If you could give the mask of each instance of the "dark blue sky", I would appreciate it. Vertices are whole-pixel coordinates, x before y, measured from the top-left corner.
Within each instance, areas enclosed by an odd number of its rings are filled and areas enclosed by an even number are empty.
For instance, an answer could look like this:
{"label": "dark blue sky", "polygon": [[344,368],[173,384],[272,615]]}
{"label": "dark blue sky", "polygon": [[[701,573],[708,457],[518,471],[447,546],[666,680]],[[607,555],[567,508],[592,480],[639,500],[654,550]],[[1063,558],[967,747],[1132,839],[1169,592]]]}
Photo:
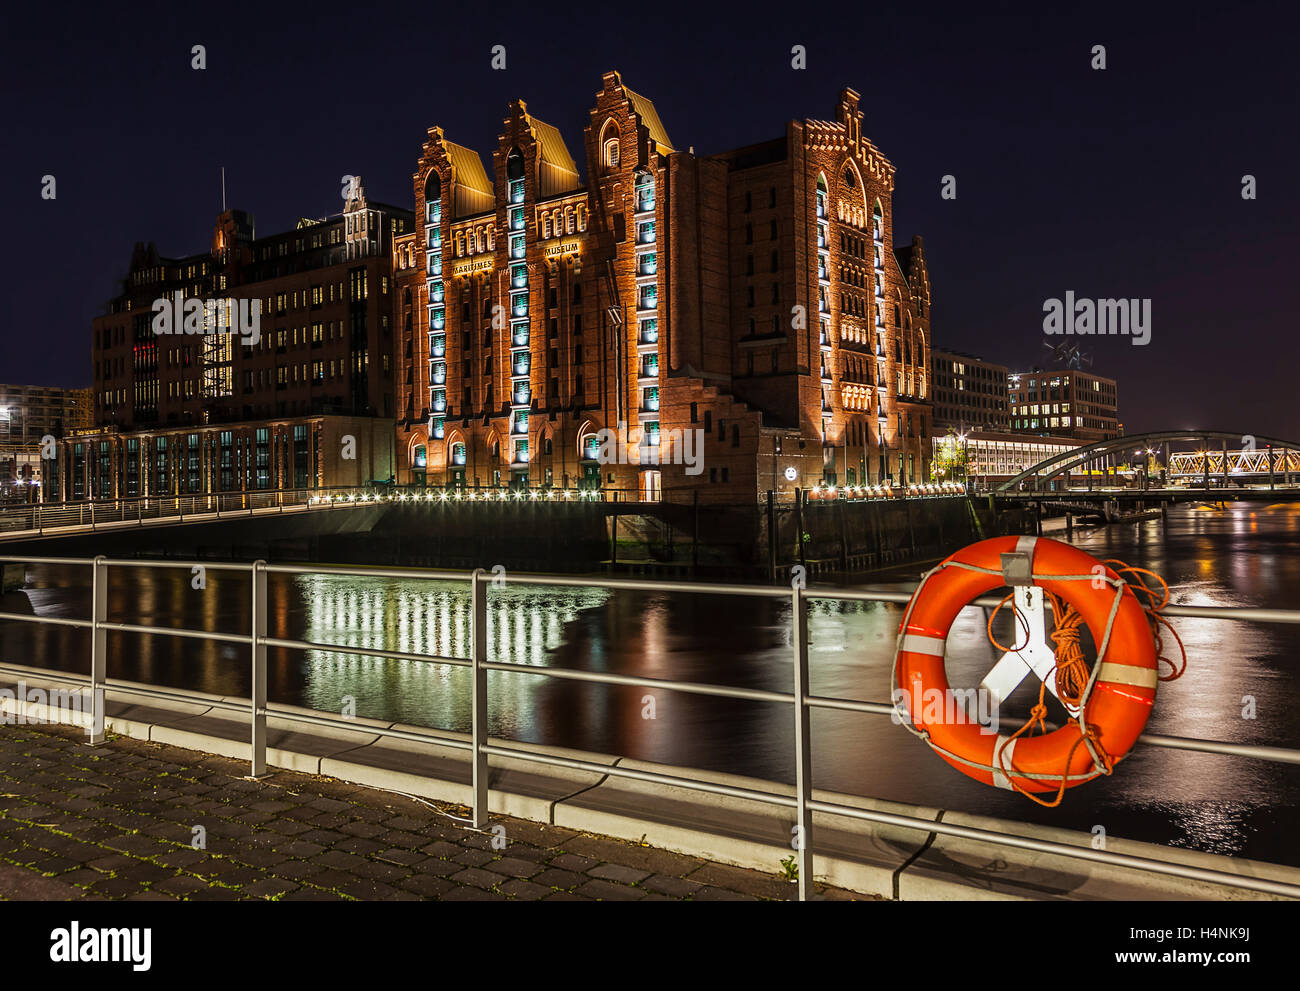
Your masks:
{"label": "dark blue sky", "polygon": [[[1146,348],[1118,336],[1087,341],[1097,371],[1120,380],[1121,417],[1129,431],[1196,425],[1300,439],[1295,382],[1300,209],[1296,26],[1280,5],[1066,6],[1057,11],[979,3],[907,16],[904,5],[794,5],[762,17],[762,5],[639,5],[527,4],[220,5],[207,12],[169,5],[35,5],[1,14],[6,141],[0,167],[7,196],[0,381],[84,386],[90,381],[90,323],[124,274],[134,241],[153,240],[165,255],[203,251],[220,205],[220,165],[226,166],[229,204],[253,212],[262,235],[340,209],[339,176],[359,172],[373,197],[410,206],[412,173],[428,125],[490,157],[511,96],[522,95],[535,115],[558,126],[580,161],[582,129],[604,70],[619,69],[626,84],[654,100],[673,143],[704,154],[777,136],[788,118],[831,118],[841,85],[860,90],[868,135],[898,167],[894,230],[899,243],[923,233],[931,266],[935,341],[1020,367],[1045,362],[1042,302],[1061,296],[1151,298],[1154,328]],[[793,44],[808,48],[807,71],[789,68]],[[941,200],[940,181],[948,173],[957,179],[957,199]],[[207,70],[189,68],[194,44],[207,46]],[[490,69],[490,49],[507,46],[507,70]],[[1107,69],[1090,69],[1092,45],[1106,45]],[[57,176],[57,200],[39,197],[44,174]],[[1241,176],[1258,181],[1258,200],[1241,199]]]}

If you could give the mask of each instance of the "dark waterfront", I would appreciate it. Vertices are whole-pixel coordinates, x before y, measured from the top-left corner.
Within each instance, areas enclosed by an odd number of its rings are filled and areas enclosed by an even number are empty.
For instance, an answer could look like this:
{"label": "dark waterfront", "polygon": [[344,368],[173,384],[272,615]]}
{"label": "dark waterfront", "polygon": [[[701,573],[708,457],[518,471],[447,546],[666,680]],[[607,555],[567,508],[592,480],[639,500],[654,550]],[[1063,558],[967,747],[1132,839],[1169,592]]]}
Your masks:
{"label": "dark waterfront", "polygon": [[[1020,796],[987,788],[958,773],[885,716],[813,712],[815,783],[822,787],[944,808],[1015,817],[1200,849],[1300,865],[1293,836],[1300,823],[1300,768],[1242,759],[1144,747],[1120,765],[1114,777],[1071,789],[1059,810],[1042,810]],[[508,582],[489,596],[490,654],[508,661],[789,691],[790,687],[789,607],[779,602],[731,597],[512,587]],[[491,732],[500,736],[786,781],[793,781],[791,713],[782,705],[656,693],[655,719],[642,718],[644,689],[599,686],[490,672]],[[1164,528],[1158,521],[1075,533],[1074,543],[1099,558],[1117,557],[1165,575],[1179,604],[1300,608],[1300,505],[1176,509]],[[1162,686],[1148,730],[1173,735],[1295,747],[1300,736],[1294,689],[1284,678],[1300,647],[1300,628],[1176,619],[1189,654],[1187,673]],[[468,647],[468,593],[465,585],[368,579],[271,576],[270,634],[280,637],[464,657]],[[271,701],[339,712],[352,695],[358,715],[447,729],[468,727],[468,672],[447,665],[272,649],[268,683]],[[810,611],[812,692],[884,702],[900,609],[891,605],[816,602]],[[192,590],[189,571],[116,570],[110,593],[110,620],[247,632],[247,578],[209,571],[206,590]],[[109,676],[234,695],[248,692],[246,647],[155,636],[109,634]],[[85,672],[88,642],[82,630],[0,624],[0,655],[9,662]],[[85,569],[62,572],[42,567],[29,570],[29,589],[3,597],[4,611],[86,617],[90,608]],[[982,610],[967,609],[949,637],[949,669],[954,686],[975,685],[996,658],[984,635]],[[1244,696],[1254,697],[1255,719],[1243,719]]]}

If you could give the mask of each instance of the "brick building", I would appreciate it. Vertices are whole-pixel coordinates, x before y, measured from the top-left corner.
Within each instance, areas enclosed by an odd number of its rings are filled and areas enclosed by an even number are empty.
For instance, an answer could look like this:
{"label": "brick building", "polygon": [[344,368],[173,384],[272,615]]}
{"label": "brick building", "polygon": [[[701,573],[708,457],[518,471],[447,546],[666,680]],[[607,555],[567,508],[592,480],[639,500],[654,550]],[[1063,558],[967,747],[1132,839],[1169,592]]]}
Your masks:
{"label": "brick building", "polygon": [[933,419],[936,434],[944,434],[949,428],[961,434],[971,430],[1004,431],[1011,429],[1008,396],[1008,367],[962,352],[932,349],[933,383],[932,387]]}
{"label": "brick building", "polygon": [[699,488],[705,498],[750,500],[770,488],[923,479],[930,455],[929,281],[921,238],[895,249],[892,209],[894,167],[863,135],[859,96],[845,88],[833,121],[791,121],[776,140],[708,157],[674,146],[652,102],[606,72],[579,149],[586,179],[559,131],[516,100],[510,106],[488,169],[479,155],[431,127],[412,180],[418,223],[411,234],[396,237],[398,480],[403,482],[606,486],[648,492]]}
{"label": "brick building", "polygon": [[[413,218],[408,210],[368,201],[359,178],[348,184],[343,213],[321,220],[303,219],[290,231],[257,239],[252,214],[232,209],[220,214],[208,251],[178,258],[162,257],[152,244],[136,244],[121,293],[109,302],[108,313],[92,321],[94,424],[127,430],[214,423],[320,413],[391,417],[394,413],[391,247],[393,238],[412,230]],[[155,333],[158,300],[171,301],[179,293],[184,299],[256,301],[261,314],[257,339],[224,333]]]}
{"label": "brick building", "polygon": [[[411,211],[368,200],[361,178],[345,177],[342,213],[322,219],[300,219],[292,230],[258,239],[251,213],[230,209],[219,216],[208,252],[177,258],[162,257],[153,245],[136,244],[122,291],[92,323],[94,429],[77,431],[59,444],[47,499],[115,498],[360,484],[392,476],[395,396],[393,242],[413,229]],[[227,332],[206,333],[200,314],[189,324],[180,312],[187,301],[213,302]],[[158,334],[158,317],[173,315],[172,332]]]}

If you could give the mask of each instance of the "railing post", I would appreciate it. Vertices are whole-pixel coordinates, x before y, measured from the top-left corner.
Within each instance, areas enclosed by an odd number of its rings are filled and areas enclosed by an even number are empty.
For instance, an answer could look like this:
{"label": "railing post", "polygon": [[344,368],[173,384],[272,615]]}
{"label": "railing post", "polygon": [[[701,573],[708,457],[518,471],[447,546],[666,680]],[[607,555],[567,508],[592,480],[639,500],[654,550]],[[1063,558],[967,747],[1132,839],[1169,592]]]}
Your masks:
{"label": "railing post", "polygon": [[106,676],[106,643],[107,631],[103,625],[108,619],[108,566],[104,555],[97,555],[92,565],[92,619],[90,688],[91,698],[91,725],[88,731],[88,745],[101,746],[105,740],[104,727],[106,715],[104,711],[104,692]]}
{"label": "railing post", "polygon": [[258,560],[252,565],[251,598],[251,672],[252,676],[251,693],[251,778],[261,778],[267,773],[266,766],[267,649],[264,641],[267,634],[267,584],[266,561]]}
{"label": "railing post", "polygon": [[470,649],[471,671],[472,810],[474,828],[483,828],[488,822],[488,761],[483,749],[487,742],[487,671],[482,665],[487,659],[487,587],[484,581],[485,573],[482,569],[475,569],[471,576],[471,642]]}
{"label": "railing post", "polygon": [[812,817],[808,806],[812,785],[812,767],[810,742],[810,710],[805,700],[809,693],[809,677],[807,623],[807,603],[803,594],[802,583],[794,583],[792,590],[792,636],[794,651],[795,776],[796,798],[796,816],[793,840],[797,854],[798,872],[798,898],[806,901],[812,889],[813,860]]}

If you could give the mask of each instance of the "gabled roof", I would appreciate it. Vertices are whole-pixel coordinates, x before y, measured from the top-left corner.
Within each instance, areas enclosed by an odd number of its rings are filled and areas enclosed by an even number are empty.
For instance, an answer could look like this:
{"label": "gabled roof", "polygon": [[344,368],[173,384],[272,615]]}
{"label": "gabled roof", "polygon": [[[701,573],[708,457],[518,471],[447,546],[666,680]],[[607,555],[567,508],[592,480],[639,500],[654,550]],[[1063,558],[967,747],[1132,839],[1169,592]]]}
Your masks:
{"label": "gabled roof", "polygon": [[659,147],[660,152],[671,152],[673,147],[652,101],[623,85],[624,91],[634,110],[648,130],[651,137]]}
{"label": "gabled roof", "polygon": [[558,129],[530,115],[529,119],[538,136],[541,147],[542,161],[557,169],[577,175],[577,167]]}
{"label": "gabled roof", "polygon": [[444,138],[443,141],[450,161],[455,170],[455,181],[477,192],[490,196],[494,193],[493,187],[487,176],[479,153]]}

